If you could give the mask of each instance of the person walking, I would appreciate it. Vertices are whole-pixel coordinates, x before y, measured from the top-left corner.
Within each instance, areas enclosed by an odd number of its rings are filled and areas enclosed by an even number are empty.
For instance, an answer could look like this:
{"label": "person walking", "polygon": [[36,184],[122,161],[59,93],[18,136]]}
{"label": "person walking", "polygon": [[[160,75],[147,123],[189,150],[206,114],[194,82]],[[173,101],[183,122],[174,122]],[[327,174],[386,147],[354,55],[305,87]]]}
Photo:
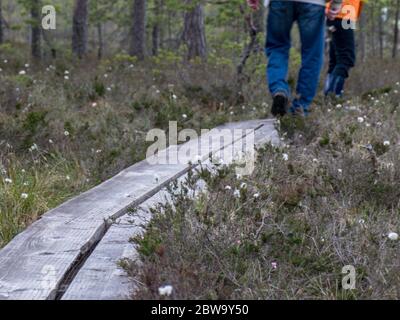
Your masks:
{"label": "person walking", "polygon": [[[340,12],[336,18],[327,21],[327,26],[332,35],[329,44],[329,67],[325,82],[324,92],[325,96],[332,95],[340,98],[343,94],[345,82],[349,75],[350,69],[355,66],[356,59],[355,38],[354,31],[356,23],[361,13],[363,4],[362,0],[344,0]],[[327,10],[329,10],[329,3],[327,6]]]}
{"label": "person walking", "polygon": [[[283,116],[287,113],[291,96],[290,88],[287,80],[291,42],[291,29],[296,21],[300,32],[302,62],[298,77],[295,96],[291,104],[290,111],[293,115],[308,115],[309,107],[316,94],[323,62],[325,26],[325,14],[330,19],[334,19],[338,14],[343,0],[330,0],[331,4],[326,14],[325,10],[326,0],[270,0],[267,27],[267,35],[265,51],[268,58],[267,75],[269,89],[273,99],[271,112],[273,116]],[[248,5],[256,11],[260,5],[260,0],[247,0]]]}

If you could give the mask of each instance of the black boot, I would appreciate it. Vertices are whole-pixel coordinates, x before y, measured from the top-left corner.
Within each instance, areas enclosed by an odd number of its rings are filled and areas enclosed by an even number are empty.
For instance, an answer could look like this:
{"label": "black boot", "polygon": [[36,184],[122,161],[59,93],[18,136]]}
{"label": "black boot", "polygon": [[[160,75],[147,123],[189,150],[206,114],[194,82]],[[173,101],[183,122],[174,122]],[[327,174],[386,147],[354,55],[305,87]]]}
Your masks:
{"label": "black boot", "polygon": [[283,116],[287,113],[288,103],[288,98],[282,93],[276,93],[273,98],[273,102],[271,112],[274,117],[279,116],[277,115]]}

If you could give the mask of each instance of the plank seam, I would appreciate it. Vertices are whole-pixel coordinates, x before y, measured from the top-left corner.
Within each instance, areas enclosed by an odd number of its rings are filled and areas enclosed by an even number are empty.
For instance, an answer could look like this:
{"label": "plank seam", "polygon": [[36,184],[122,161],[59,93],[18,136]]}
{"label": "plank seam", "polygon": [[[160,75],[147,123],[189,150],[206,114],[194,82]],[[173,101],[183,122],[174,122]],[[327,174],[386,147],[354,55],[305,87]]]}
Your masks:
{"label": "plank seam", "polygon": [[[111,220],[115,220],[125,215],[133,208],[138,206],[155,195],[171,183],[191,170],[198,167],[199,163],[192,164],[169,179],[158,185],[144,195],[135,200],[124,208],[114,214],[98,228],[93,236],[83,247],[77,258],[73,261],[68,269],[61,278],[56,287],[49,295],[47,299],[50,300],[61,300],[63,296],[78,273],[97,246],[102,240],[112,224]],[[209,158],[214,154],[228,147],[245,138],[249,134],[245,132],[238,139],[231,141],[231,143],[216,150],[210,151],[205,159]],[[254,128],[254,132],[266,125],[262,123]]]}

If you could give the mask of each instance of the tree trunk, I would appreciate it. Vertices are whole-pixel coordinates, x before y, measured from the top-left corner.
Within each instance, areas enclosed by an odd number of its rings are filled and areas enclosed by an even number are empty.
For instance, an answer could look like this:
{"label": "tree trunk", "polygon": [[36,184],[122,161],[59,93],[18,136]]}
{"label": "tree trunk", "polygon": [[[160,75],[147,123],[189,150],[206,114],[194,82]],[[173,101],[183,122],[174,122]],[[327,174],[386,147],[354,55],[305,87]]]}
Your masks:
{"label": "tree trunk", "polygon": [[97,24],[98,42],[99,42],[98,47],[98,59],[102,59],[103,55],[104,47],[103,35],[102,24],[100,23]]}
{"label": "tree trunk", "polygon": [[144,60],[146,53],[146,19],[146,0],[134,0],[133,6],[132,19],[131,41],[130,50],[130,55],[135,56],[140,60]]}
{"label": "tree trunk", "polygon": [[30,10],[32,22],[31,23],[31,53],[33,58],[36,59],[40,59],[41,57],[41,13],[40,0],[33,0],[31,4],[31,10]]}
{"label": "tree trunk", "polygon": [[73,23],[72,46],[72,50],[74,55],[81,59],[83,58],[86,53],[87,49],[88,27],[88,0],[76,0],[74,9],[73,18]]}
{"label": "tree trunk", "polygon": [[366,19],[364,14],[361,14],[359,22],[358,42],[359,43],[360,51],[360,55],[361,61],[363,61],[364,62],[366,58],[366,43],[365,39],[366,25]]}
{"label": "tree trunk", "polygon": [[378,19],[379,45],[379,54],[381,59],[383,59],[384,53],[384,31],[383,27],[382,10],[382,4],[380,4],[378,8]]}
{"label": "tree trunk", "polygon": [[3,26],[2,9],[2,0],[0,0],[0,44],[2,44],[4,40]]}
{"label": "tree trunk", "polygon": [[154,10],[155,20],[152,31],[152,52],[153,56],[157,56],[158,54],[160,43],[160,21],[161,17],[160,13],[161,11],[162,1],[160,0],[155,0],[155,8]]}
{"label": "tree trunk", "polygon": [[397,0],[396,3],[395,21],[394,28],[393,49],[392,54],[393,59],[394,57],[395,59],[397,55],[398,43],[399,24],[400,14],[400,0]]}
{"label": "tree trunk", "polygon": [[264,6],[262,4],[259,9],[253,14],[254,20],[254,25],[258,32],[264,32],[265,30],[265,14],[266,10]]}
{"label": "tree trunk", "polygon": [[185,16],[183,38],[187,45],[188,49],[188,56],[187,54],[189,60],[198,57],[205,59],[207,55],[204,16],[203,6],[199,3],[193,3],[196,1],[190,0],[186,0],[186,3],[189,7],[188,11],[186,11]]}
{"label": "tree trunk", "polygon": [[374,3],[371,3],[369,7],[370,8],[370,12],[371,30],[370,35],[371,39],[370,44],[371,42],[372,50],[372,55],[375,56],[376,54],[376,41],[375,37],[376,33],[375,14],[375,7]]}

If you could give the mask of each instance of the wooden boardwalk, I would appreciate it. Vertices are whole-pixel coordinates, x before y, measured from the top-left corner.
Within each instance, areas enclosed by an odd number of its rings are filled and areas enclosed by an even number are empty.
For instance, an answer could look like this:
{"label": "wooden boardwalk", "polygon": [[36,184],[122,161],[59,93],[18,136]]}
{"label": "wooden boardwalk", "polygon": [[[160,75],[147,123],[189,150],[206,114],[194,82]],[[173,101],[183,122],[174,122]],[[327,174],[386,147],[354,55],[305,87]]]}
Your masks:
{"label": "wooden boardwalk", "polygon": [[[135,259],[137,252],[129,240],[133,235],[143,232],[143,227],[151,218],[150,208],[158,203],[168,201],[168,193],[164,190],[168,184],[177,179],[183,180],[187,172],[196,165],[184,164],[151,164],[145,160],[128,168],[106,182],[70,200],[45,214],[36,222],[17,236],[4,248],[0,251],[0,299],[27,299],[31,300],[60,299],[126,299],[134,289],[134,281],[128,278],[118,263],[123,258]],[[254,143],[258,145],[269,142],[279,145],[279,138],[273,124],[273,120],[255,120],[236,123],[230,123],[219,127],[196,140],[192,140],[178,147],[200,146],[196,155],[192,155],[191,162],[195,164],[199,161],[211,167],[208,156],[233,145],[233,149],[242,148],[244,144],[237,144],[238,140],[246,141],[246,134],[208,149],[199,143],[201,139],[210,139],[221,130],[254,129]],[[224,160],[225,165],[233,161],[233,157]],[[131,208],[138,208],[134,214],[128,214]],[[159,153],[156,157],[162,157],[169,149]]]}

